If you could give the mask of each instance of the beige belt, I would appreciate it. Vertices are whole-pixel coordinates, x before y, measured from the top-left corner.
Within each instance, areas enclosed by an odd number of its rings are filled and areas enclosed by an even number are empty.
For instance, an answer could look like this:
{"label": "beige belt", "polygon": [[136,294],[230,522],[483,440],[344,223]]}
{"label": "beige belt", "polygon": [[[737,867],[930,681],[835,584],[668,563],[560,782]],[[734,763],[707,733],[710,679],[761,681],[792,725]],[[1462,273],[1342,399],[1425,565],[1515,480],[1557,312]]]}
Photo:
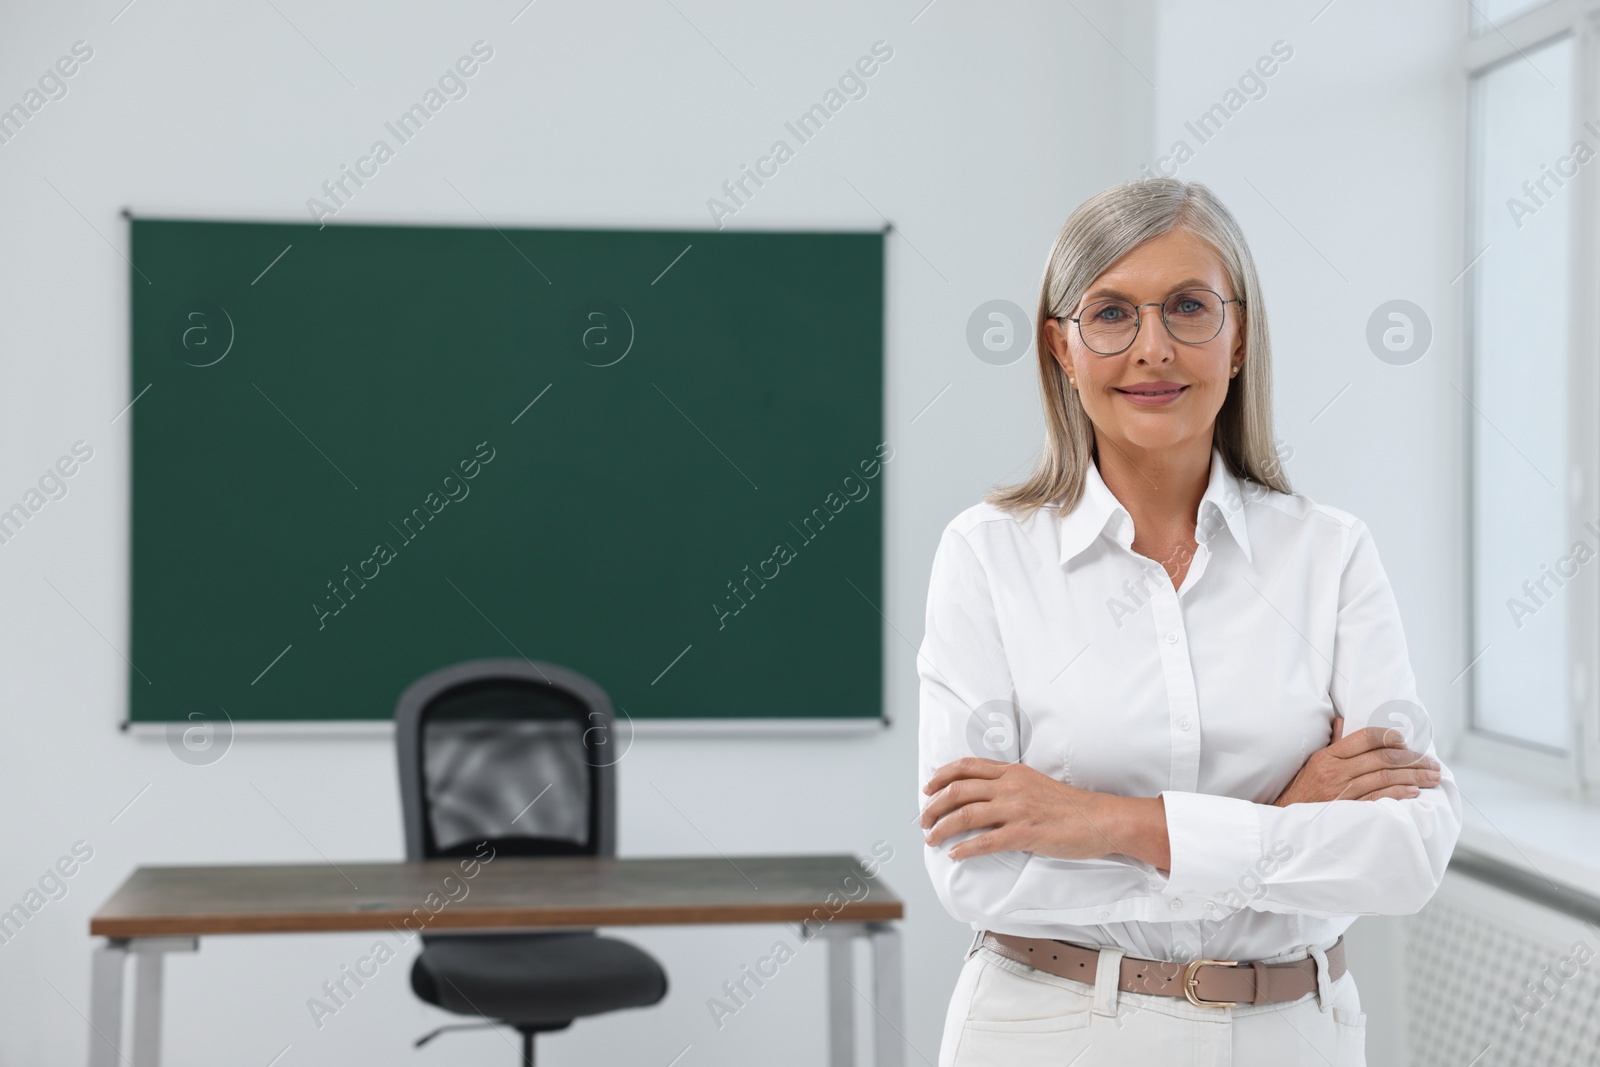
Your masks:
{"label": "beige belt", "polygon": [[[1121,991],[1186,998],[1196,1006],[1226,1008],[1241,1004],[1258,1005],[1295,1000],[1317,990],[1316,961],[1310,957],[1291,962],[1271,963],[1200,958],[1184,962],[1159,961],[1123,956],[1118,984]],[[1094,985],[1099,950],[1057,940],[1028,938],[985,931],[981,945],[1007,958],[1063,978]],[[1326,952],[1329,982],[1336,981],[1346,970],[1342,936]]]}

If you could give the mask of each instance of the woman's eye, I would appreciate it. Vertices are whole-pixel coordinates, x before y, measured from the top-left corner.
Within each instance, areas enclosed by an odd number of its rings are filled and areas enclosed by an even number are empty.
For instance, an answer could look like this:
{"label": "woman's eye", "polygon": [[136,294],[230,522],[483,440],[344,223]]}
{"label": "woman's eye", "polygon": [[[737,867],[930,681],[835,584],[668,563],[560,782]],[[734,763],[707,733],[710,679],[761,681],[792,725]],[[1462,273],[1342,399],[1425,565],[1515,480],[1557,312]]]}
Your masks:
{"label": "woman's eye", "polygon": [[1119,320],[1123,313],[1122,309],[1115,307],[1106,307],[1096,314],[1096,318],[1104,322],[1115,322]]}
{"label": "woman's eye", "polygon": [[1180,314],[1192,314],[1202,309],[1204,305],[1201,301],[1190,298],[1185,298],[1177,302],[1175,311]]}

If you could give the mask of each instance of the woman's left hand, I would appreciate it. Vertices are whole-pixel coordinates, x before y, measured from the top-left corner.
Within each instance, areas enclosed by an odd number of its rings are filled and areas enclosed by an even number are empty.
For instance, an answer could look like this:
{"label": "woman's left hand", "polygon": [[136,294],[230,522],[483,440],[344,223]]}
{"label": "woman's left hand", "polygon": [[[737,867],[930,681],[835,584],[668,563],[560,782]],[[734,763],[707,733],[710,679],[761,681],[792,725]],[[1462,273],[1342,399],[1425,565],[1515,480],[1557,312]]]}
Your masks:
{"label": "woman's left hand", "polygon": [[1125,851],[1112,840],[1116,829],[1110,803],[1122,799],[1076,788],[1021,763],[966,756],[940,767],[923,789],[934,798],[924,807],[920,823],[928,845],[937,845],[949,836],[987,827],[987,831],[955,845],[948,854],[954,859],[1014,850],[1067,859],[1087,859]]}

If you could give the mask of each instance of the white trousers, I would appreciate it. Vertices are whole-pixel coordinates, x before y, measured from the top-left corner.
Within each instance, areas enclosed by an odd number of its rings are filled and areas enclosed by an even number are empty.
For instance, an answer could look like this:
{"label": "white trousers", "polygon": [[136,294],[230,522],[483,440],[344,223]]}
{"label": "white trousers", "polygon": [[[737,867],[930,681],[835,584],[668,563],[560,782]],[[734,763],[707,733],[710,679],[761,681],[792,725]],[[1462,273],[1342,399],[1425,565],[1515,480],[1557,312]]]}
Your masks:
{"label": "white trousers", "polygon": [[1094,986],[1051,975],[978,946],[975,938],[949,1004],[938,1067],[1144,1067],[1292,1067],[1365,1067],[1365,1019],[1353,977],[1348,971],[1335,982],[1328,982],[1323,945],[1311,952],[1318,962],[1319,989],[1296,1001],[1229,1008],[1199,1007],[1185,999],[1119,991],[1112,977],[1120,972],[1121,951],[1102,948]]}

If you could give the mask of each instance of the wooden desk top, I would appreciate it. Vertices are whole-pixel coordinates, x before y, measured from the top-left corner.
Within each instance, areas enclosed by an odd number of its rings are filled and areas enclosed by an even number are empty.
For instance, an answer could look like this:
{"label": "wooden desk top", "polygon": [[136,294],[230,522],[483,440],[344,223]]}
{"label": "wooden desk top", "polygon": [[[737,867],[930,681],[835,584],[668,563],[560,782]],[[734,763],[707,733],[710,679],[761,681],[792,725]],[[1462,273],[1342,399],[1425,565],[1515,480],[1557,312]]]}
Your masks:
{"label": "wooden desk top", "polygon": [[879,878],[867,877],[858,859],[844,855],[632,858],[551,857],[543,858],[492,857],[486,861],[437,860],[414,864],[389,863],[137,868],[90,921],[90,935],[120,938],[287,932],[324,932],[381,929],[424,931],[538,927],[756,923],[896,920],[903,916],[903,904]]}

